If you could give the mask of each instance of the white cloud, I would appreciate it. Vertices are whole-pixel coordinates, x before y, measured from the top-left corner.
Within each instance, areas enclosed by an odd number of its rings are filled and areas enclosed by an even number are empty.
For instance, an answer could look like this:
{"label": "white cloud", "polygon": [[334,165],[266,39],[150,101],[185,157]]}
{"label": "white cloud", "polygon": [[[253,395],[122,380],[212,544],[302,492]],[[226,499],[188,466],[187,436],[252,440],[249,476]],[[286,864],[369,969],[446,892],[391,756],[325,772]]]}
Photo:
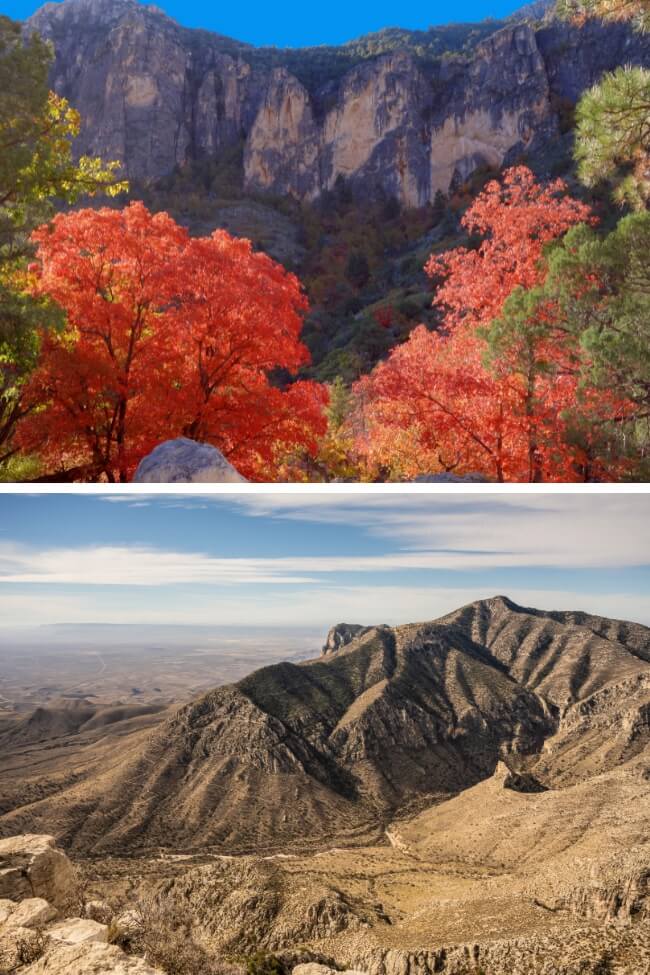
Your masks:
{"label": "white cloud", "polygon": [[253,558],[222,557],[200,552],[186,552],[144,545],[105,545],[43,549],[0,542],[0,582],[7,584],[45,584],[99,586],[169,586],[182,583],[233,586],[258,583],[274,585],[313,584],[319,576],[334,577],[345,574],[438,570],[486,570],[509,567],[572,568],[614,568],[640,566],[650,563],[650,495],[485,496],[480,497],[405,495],[333,499],[323,495],[304,498],[274,494],[215,500],[169,498],[167,506],[194,506],[215,503],[236,505],[251,517],[270,517],[351,526],[385,538],[388,551],[371,555],[355,555],[350,541],[341,541],[342,554]]}
{"label": "white cloud", "polygon": [[650,564],[650,494],[599,494],[439,495],[409,494],[339,499],[324,495],[301,498],[289,495],[242,495],[230,500],[251,515],[363,527],[374,535],[389,538],[404,549],[436,552],[441,561],[438,567],[447,569],[529,565],[560,568],[637,566]]}
{"label": "white cloud", "polygon": [[184,584],[237,586],[248,584],[287,585],[316,583],[319,576],[330,576],[436,570],[483,570],[518,567],[524,569],[532,565],[569,568],[573,565],[623,565],[614,553],[609,562],[580,558],[571,563],[557,552],[532,554],[528,553],[417,551],[403,551],[367,556],[294,556],[274,558],[220,558],[201,553],[183,552],[135,546],[106,546],[35,551],[0,545],[0,584],[44,584],[98,586],[134,586],[151,587]]}
{"label": "white cloud", "polygon": [[71,548],[36,549],[13,545],[0,545],[0,582],[15,584],[59,584],[93,586],[164,586],[184,583],[240,585],[246,583],[298,584],[312,581],[309,576],[292,569],[290,560],[237,559],[219,558],[200,553],[174,551],[142,546],[102,546]]}
{"label": "white cloud", "polygon": [[[181,496],[106,495],[102,500],[142,505],[156,504],[164,507],[233,506],[248,516],[365,528],[370,534],[388,539],[402,550],[430,553],[426,566],[413,562],[413,567],[452,569],[529,565],[559,568],[601,567],[608,568],[650,564],[650,495],[646,493],[465,493],[398,492],[353,494],[307,492],[299,493],[243,493],[185,498]],[[310,571],[337,571],[335,564],[331,570],[324,566]],[[432,564],[433,552],[438,562]]]}
{"label": "white cloud", "polygon": [[194,501],[182,495],[156,496],[152,495],[120,493],[122,494],[105,495],[99,496],[99,500],[115,504],[125,504],[130,508],[136,508],[151,507],[155,502],[158,506],[168,509],[204,510],[210,507],[209,503],[200,499]]}

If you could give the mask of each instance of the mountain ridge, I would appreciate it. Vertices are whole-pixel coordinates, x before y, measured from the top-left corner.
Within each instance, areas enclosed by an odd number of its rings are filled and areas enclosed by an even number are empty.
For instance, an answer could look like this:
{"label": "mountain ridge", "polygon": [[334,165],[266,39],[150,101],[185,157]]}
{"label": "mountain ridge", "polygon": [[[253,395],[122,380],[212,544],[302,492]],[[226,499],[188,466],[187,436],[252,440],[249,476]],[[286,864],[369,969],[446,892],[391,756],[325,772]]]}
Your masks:
{"label": "mountain ridge", "polygon": [[40,801],[0,816],[0,833],[35,830],[44,823],[68,846],[80,852],[211,849],[240,852],[376,842],[392,819],[459,793],[491,776],[501,760],[517,775],[531,775],[546,789],[578,783],[591,774],[591,756],[597,754],[603,770],[636,760],[646,743],[645,711],[650,711],[650,628],[591,616],[591,627],[555,620],[552,614],[527,610],[501,597],[479,601],[428,623],[364,628],[345,645],[313,660],[264,666],[235,684],[222,686],[186,705],[135,743],[123,759]]}

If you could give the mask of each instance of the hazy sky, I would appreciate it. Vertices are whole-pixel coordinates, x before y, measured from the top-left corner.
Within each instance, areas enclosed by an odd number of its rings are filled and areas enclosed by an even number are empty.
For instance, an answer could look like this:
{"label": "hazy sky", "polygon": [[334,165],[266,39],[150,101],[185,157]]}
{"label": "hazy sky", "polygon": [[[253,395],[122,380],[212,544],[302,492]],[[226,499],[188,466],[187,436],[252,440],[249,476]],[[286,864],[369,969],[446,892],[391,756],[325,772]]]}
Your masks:
{"label": "hazy sky", "polygon": [[[467,0],[460,4],[424,3],[420,0],[403,0],[398,4],[384,0],[363,1],[333,0],[315,7],[298,0],[270,3],[253,0],[243,3],[218,4],[204,0],[161,0],[156,5],[185,26],[209,29],[256,45],[301,46],[342,43],[366,33],[390,26],[398,26],[415,29],[425,29],[430,25],[453,22],[477,21],[485,18],[506,16],[524,4],[514,0]],[[4,0],[2,12],[16,19],[25,19],[43,4],[35,0]]]}
{"label": "hazy sky", "polygon": [[474,599],[502,593],[523,604],[540,608],[578,609],[650,623],[650,495],[474,495],[309,494],[253,494],[213,497],[0,494],[0,619],[5,626],[87,622],[259,626],[323,626],[342,620],[365,623],[394,623],[433,618]]}

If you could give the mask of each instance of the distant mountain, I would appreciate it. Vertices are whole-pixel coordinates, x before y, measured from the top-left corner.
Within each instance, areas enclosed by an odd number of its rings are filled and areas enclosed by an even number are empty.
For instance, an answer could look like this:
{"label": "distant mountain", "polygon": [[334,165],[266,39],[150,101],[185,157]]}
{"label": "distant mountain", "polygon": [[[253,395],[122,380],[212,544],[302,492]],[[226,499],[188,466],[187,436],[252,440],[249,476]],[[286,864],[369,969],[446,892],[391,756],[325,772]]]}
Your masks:
{"label": "distant mountain", "polygon": [[210,32],[183,28],[158,9],[129,0],[68,0],[44,5],[25,25],[52,40],[57,55],[51,83],[80,110],[84,122],[78,149],[121,160],[130,179],[157,180],[191,160],[235,158],[245,191],[314,199],[343,179],[358,197],[393,197],[410,206],[421,206],[483,166],[496,167],[554,144],[566,108],[605,71],[624,63],[650,63],[649,43],[625,26],[590,22],[580,29],[550,20],[536,26],[535,20],[548,6],[533,4],[505,23],[452,24],[423,31],[387,29],[341,46],[293,50],[256,48]]}
{"label": "distant mountain", "polygon": [[596,759],[599,773],[631,760],[647,746],[650,703],[650,628],[577,613],[549,613],[521,608],[502,596],[469,605],[432,623],[355,629],[347,623],[337,648],[330,639],[320,659],[262,667],[239,683],[219,688],[182,708],[109,764],[27,806],[17,808],[0,818],[0,834],[50,830],[75,850],[90,852],[140,852],[154,848],[256,852],[290,847],[315,848],[327,842],[343,847],[379,838],[391,819],[450,797],[492,776],[499,761],[505,761],[512,775],[511,787],[525,792],[572,785],[592,776]]}
{"label": "distant mountain", "polygon": [[101,707],[86,699],[56,701],[52,706],[36,708],[29,717],[13,722],[5,732],[0,731],[0,748],[10,750],[38,742],[47,742],[51,744],[54,740],[106,728],[112,725],[160,713],[165,709],[163,704],[140,704],[105,706]]}

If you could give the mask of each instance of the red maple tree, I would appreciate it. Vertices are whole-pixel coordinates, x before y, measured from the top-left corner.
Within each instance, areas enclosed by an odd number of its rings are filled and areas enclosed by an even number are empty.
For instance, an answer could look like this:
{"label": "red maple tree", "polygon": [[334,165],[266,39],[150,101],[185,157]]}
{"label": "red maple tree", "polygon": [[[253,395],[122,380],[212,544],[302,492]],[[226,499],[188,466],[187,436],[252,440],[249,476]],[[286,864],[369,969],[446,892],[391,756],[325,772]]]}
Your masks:
{"label": "red maple tree", "polygon": [[408,475],[437,470],[476,471],[498,481],[573,480],[587,469],[592,477],[597,471],[588,423],[581,425],[582,438],[569,437],[570,415],[581,409],[593,419],[614,416],[621,407],[604,396],[578,390],[575,344],[552,326],[552,312],[542,329],[539,320],[509,344],[497,363],[487,364],[486,328],[501,315],[506,300],[518,286],[529,290],[542,282],[545,272],[543,252],[546,245],[576,223],[590,220],[588,207],[569,197],[561,180],[542,187],[524,166],[506,171],[501,182],[491,181],[464,215],[463,225],[470,234],[480,235],[481,243],[474,249],[462,247],[431,257],[426,267],[427,273],[441,282],[433,303],[444,311],[444,329],[434,334],[421,325],[389,358],[355,386],[361,418],[358,447],[376,465],[389,465]]}
{"label": "red maple tree", "polygon": [[574,225],[590,219],[590,210],[586,205],[568,196],[566,184],[559,179],[545,186],[538,184],[530,170],[525,167],[516,167],[505,172],[501,181],[490,181],[463,217],[462,224],[469,234],[482,236],[481,244],[473,250],[462,247],[431,257],[425,269],[431,277],[443,277],[444,283],[438,290],[434,303],[446,310],[445,324],[448,329],[461,324],[486,325],[499,315],[505,300],[517,286],[531,288],[542,280],[545,271],[541,258],[545,246]]}
{"label": "red maple tree", "polygon": [[211,238],[193,239],[165,213],[153,215],[140,203],[133,203],[123,210],[85,210],[57,216],[50,226],[40,228],[32,237],[37,245],[37,290],[52,297],[64,310],[68,319],[64,331],[45,333],[39,365],[32,378],[28,395],[38,407],[23,423],[18,435],[24,449],[37,450],[49,467],[59,471],[74,469],[89,479],[129,480],[140,458],[160,441],[183,434],[215,444],[247,476],[257,480],[276,475],[285,452],[301,447],[314,452],[319,435],[325,430],[326,388],[314,382],[296,382],[283,389],[271,382],[268,375],[279,368],[291,374],[310,357],[299,336],[307,303],[297,279],[265,255],[253,252],[249,243],[217,230]]}

